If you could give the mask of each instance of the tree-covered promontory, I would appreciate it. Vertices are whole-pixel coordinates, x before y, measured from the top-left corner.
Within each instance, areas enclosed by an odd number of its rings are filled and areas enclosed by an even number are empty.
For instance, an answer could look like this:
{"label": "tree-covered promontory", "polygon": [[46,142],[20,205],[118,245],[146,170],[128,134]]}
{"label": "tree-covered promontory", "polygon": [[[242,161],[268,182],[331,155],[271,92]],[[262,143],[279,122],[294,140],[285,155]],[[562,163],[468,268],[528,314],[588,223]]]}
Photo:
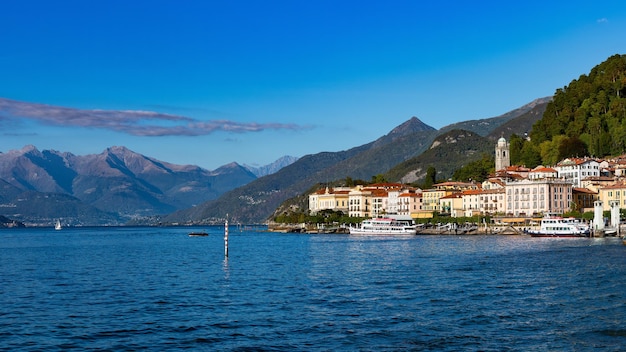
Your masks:
{"label": "tree-covered promontory", "polygon": [[552,101],[548,105],[542,119],[535,123],[530,134],[532,146],[541,154],[543,164],[552,164],[565,157],[590,155],[598,157],[623,154],[626,150],[626,55],[614,55],[592,69],[588,75],[582,75],[565,87],[557,89]]}

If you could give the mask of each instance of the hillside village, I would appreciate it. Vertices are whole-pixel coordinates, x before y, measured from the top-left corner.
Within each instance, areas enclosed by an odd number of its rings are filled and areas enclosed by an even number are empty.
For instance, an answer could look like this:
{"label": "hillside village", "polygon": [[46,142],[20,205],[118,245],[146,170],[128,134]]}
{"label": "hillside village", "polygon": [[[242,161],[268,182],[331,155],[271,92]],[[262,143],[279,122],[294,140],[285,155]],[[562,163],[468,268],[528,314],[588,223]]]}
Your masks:
{"label": "hillside village", "polygon": [[550,167],[541,166],[531,169],[521,166],[510,165],[509,143],[504,138],[500,138],[495,147],[495,174],[483,182],[446,182],[435,184],[431,189],[421,189],[398,183],[381,183],[364,186],[348,187],[322,188],[309,195],[309,210],[313,215],[323,210],[341,211],[351,217],[367,218],[388,215],[394,215],[416,219],[432,218],[434,214],[447,215],[452,217],[491,216],[503,222],[521,223],[548,213],[562,214],[571,211],[588,212],[594,210],[594,202],[600,201],[604,210],[609,211],[611,203],[616,202],[620,208],[626,209],[626,156],[618,158],[602,160],[593,158],[567,158]]}

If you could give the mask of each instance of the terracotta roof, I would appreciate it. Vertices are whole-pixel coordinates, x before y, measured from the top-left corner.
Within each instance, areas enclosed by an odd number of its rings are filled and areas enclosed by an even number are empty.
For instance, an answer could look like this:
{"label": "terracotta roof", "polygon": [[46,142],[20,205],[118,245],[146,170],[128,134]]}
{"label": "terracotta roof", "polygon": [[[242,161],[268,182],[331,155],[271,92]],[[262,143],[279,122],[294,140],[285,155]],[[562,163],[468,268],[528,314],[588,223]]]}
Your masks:
{"label": "terracotta roof", "polygon": [[402,188],[404,185],[400,183],[378,183],[374,184],[371,184],[366,187],[373,188]]}
{"label": "terracotta roof", "polygon": [[557,170],[556,170],[552,168],[544,167],[539,167],[541,168],[536,168],[530,171],[531,172],[544,172],[557,173]]}
{"label": "terracotta roof", "polygon": [[421,192],[420,194],[416,193],[412,193],[408,192],[407,193],[403,193],[398,196],[401,197],[421,197]]}
{"label": "terracotta roof", "polygon": [[612,177],[608,176],[589,176],[584,178],[583,177],[583,181],[591,181],[606,182],[610,182],[616,180]]}
{"label": "terracotta roof", "polygon": [[506,171],[517,172],[529,172],[530,170],[529,168],[522,166],[514,165],[505,168]]}
{"label": "terracotta roof", "polygon": [[622,183],[615,183],[617,184],[609,185],[608,185],[600,187],[600,189],[626,189],[626,184]]}
{"label": "terracotta roof", "polygon": [[471,190],[463,191],[462,195],[477,195],[484,194],[486,195],[491,194],[495,194],[504,193],[505,191],[503,188],[502,189],[498,189],[478,190]]}
{"label": "terracotta roof", "polygon": [[388,196],[388,192],[386,190],[382,189],[375,189],[373,190],[372,191],[372,195],[375,197],[386,197]]}
{"label": "terracotta roof", "polygon": [[438,198],[440,199],[457,199],[462,197],[462,194],[460,193],[455,193],[442,197]]}
{"label": "terracotta roof", "polygon": [[468,182],[446,181],[448,182],[445,182],[439,183],[432,185],[435,186],[475,186],[476,184]]}
{"label": "terracotta roof", "polygon": [[595,192],[589,189],[585,188],[583,188],[573,187],[572,190],[573,192],[582,193],[593,194],[597,194],[597,192]]}

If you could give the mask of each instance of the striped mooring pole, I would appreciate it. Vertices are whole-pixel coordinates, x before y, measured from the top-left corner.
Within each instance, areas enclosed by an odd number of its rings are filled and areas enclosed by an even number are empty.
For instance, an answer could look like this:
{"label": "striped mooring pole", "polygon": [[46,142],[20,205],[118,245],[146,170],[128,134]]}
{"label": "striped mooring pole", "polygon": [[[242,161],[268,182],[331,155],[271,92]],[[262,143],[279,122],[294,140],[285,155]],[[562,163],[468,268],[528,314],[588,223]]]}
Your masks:
{"label": "striped mooring pole", "polygon": [[227,217],[225,223],[224,242],[224,249],[225,257],[228,257],[228,234],[229,230],[228,219]]}

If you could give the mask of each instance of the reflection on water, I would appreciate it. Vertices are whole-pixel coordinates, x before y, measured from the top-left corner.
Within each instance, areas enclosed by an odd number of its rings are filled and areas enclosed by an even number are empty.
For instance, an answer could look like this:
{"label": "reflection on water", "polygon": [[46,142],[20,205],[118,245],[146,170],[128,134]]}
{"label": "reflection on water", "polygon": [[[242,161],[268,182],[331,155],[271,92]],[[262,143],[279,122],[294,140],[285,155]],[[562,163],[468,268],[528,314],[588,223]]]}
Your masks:
{"label": "reflection on water", "polygon": [[552,239],[521,236],[461,236],[359,237],[344,235],[300,235],[232,231],[229,235],[229,256],[224,256],[224,227],[216,227],[205,238],[188,238],[188,229],[164,228],[107,228],[89,229],[0,231],[0,349],[16,350],[49,349],[103,349],[298,350],[618,350],[626,344],[623,322],[626,318],[625,252],[620,239]]}

